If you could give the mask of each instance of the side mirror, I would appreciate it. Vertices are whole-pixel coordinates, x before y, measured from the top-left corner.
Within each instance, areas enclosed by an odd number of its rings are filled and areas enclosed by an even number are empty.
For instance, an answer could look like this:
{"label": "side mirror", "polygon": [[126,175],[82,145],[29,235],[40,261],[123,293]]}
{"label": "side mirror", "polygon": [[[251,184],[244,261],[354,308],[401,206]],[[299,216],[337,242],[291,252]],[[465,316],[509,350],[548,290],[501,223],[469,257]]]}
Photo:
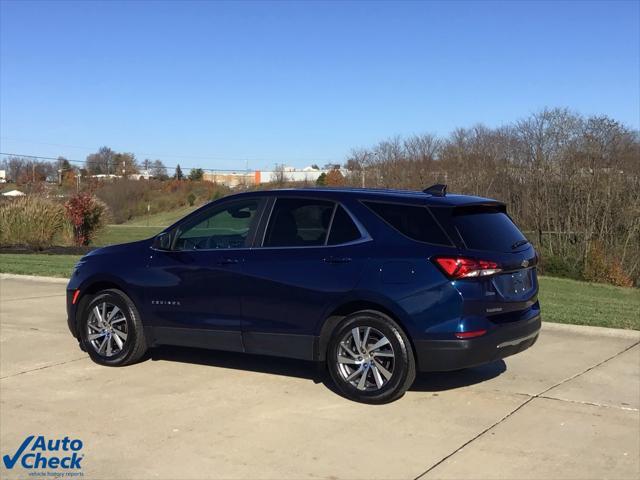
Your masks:
{"label": "side mirror", "polygon": [[172,238],[171,232],[163,232],[156,236],[151,247],[157,250],[162,250],[166,251],[171,250]]}

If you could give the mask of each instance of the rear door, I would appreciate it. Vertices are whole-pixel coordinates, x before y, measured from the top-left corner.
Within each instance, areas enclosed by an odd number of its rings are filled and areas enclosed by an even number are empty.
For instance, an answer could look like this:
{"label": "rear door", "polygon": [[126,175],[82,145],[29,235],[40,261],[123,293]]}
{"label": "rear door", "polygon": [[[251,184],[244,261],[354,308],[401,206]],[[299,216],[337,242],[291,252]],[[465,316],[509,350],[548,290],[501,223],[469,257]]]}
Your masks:
{"label": "rear door", "polygon": [[242,307],[245,350],[253,353],[274,354],[299,358],[312,358],[314,334],[329,308],[350,292],[358,283],[365,259],[360,248],[369,238],[364,230],[343,205],[323,199],[283,197],[274,200],[260,240],[247,257],[244,267],[246,280]]}

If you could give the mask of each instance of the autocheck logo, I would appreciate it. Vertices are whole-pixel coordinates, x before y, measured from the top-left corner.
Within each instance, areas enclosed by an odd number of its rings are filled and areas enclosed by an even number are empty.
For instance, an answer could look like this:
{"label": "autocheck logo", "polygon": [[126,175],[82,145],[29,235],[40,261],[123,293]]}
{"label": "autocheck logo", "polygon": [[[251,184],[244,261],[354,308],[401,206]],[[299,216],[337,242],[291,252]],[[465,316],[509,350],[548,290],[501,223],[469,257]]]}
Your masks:
{"label": "autocheck logo", "polygon": [[4,464],[7,469],[12,469],[17,465],[30,470],[39,469],[43,470],[50,469],[76,470],[81,469],[81,462],[85,455],[79,452],[83,449],[83,442],[78,439],[70,439],[66,436],[61,439],[47,439],[43,436],[30,435],[26,437],[15,453],[12,455],[4,455],[3,460]]}

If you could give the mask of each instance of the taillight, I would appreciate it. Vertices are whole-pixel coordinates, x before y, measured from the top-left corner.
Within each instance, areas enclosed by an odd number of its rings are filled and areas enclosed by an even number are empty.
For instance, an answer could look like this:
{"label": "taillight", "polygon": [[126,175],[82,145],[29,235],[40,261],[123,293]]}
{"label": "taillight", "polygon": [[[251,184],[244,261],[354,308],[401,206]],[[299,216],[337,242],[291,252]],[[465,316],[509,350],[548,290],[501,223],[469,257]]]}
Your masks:
{"label": "taillight", "polygon": [[492,261],[482,260],[460,257],[435,257],[434,261],[450,279],[455,279],[481,277],[493,275],[501,271],[497,263]]}

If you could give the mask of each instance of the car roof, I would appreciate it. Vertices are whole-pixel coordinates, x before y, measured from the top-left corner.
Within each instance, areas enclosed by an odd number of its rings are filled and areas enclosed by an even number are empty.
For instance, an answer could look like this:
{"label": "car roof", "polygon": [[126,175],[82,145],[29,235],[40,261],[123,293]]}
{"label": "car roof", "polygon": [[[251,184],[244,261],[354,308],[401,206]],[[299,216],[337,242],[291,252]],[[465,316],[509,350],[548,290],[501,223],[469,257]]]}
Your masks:
{"label": "car roof", "polygon": [[349,197],[361,200],[382,201],[392,201],[412,203],[419,203],[436,206],[456,206],[489,204],[496,205],[503,205],[503,203],[493,199],[476,196],[453,194],[448,193],[443,196],[433,195],[418,191],[387,189],[355,188],[327,188],[312,187],[308,188],[297,188],[256,190],[235,194],[239,196],[301,196],[332,199],[336,200]]}

